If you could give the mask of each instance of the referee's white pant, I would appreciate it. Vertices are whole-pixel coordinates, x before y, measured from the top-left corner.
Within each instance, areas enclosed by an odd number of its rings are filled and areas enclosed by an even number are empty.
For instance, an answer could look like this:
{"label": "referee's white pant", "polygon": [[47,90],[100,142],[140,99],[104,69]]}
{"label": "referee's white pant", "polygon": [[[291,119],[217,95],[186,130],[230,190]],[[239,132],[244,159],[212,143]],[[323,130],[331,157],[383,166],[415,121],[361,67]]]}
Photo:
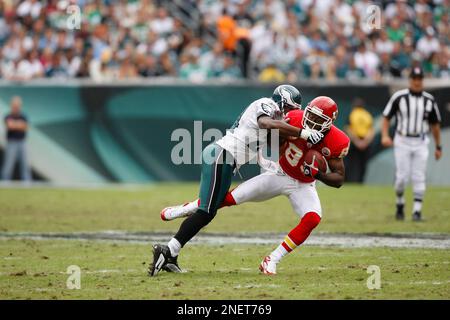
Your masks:
{"label": "referee's white pant", "polygon": [[426,175],[427,161],[429,153],[428,145],[429,143],[429,139],[426,135],[424,138],[418,137],[409,137],[396,134],[394,140],[394,151],[396,168],[395,181],[395,187],[397,194],[403,194],[405,188],[411,178],[412,185],[413,187],[414,199],[422,199],[426,188]]}

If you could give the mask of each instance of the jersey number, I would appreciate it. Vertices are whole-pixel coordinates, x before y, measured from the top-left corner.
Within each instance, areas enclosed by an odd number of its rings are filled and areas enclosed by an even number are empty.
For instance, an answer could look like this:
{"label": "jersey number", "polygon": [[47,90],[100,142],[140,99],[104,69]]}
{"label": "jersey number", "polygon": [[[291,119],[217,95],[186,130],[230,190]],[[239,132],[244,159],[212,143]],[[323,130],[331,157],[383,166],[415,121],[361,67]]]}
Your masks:
{"label": "jersey number", "polygon": [[341,154],[340,152],[339,158],[343,158],[348,154],[350,145],[350,141],[348,145],[346,148],[342,149]]}
{"label": "jersey number", "polygon": [[285,152],[285,156],[288,162],[292,167],[296,167],[298,164],[303,155],[303,151],[294,144],[293,143],[289,143],[289,147],[287,148]]}

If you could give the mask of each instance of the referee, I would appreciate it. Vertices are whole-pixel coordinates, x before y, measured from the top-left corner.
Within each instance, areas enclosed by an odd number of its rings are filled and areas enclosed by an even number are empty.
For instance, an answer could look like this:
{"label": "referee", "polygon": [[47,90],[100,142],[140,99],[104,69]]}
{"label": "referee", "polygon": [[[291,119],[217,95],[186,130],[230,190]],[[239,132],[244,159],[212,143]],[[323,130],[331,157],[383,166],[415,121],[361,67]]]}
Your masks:
{"label": "referee", "polygon": [[[430,129],[435,141],[435,159],[439,160],[442,155],[442,150],[440,138],[440,126],[441,118],[438,107],[432,95],[423,90],[423,70],[419,67],[414,67],[410,74],[409,88],[395,92],[390,99],[383,112],[381,144],[385,147],[394,146],[394,150],[396,169],[395,179],[396,201],[397,208],[396,215],[397,220],[404,220],[404,189],[410,178],[412,183],[414,196],[413,215],[413,221],[421,221],[422,203],[425,191],[426,168],[429,151],[428,146],[429,142],[428,133]],[[389,134],[390,121],[393,116],[396,120],[394,141]]]}

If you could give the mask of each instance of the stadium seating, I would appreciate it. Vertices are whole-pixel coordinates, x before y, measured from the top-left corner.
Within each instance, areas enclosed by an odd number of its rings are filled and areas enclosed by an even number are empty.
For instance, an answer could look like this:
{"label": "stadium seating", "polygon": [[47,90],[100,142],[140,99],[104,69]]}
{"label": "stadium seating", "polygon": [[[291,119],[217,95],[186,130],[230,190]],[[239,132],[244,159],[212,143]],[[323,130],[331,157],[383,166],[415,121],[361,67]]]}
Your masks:
{"label": "stadium seating", "polygon": [[[263,81],[295,81],[300,79],[357,80],[363,78],[379,80],[405,76],[408,68],[416,64],[424,65],[427,77],[450,78],[450,34],[448,1],[364,1],[320,0],[313,6],[311,0],[232,0],[228,1],[210,0],[143,0],[63,1],[7,0],[0,3],[0,78],[11,80],[24,80],[43,77],[56,78],[91,78],[97,81],[146,77],[177,77],[197,82],[213,78],[229,80],[247,78]],[[76,2],[82,16],[74,17],[68,6]]]}

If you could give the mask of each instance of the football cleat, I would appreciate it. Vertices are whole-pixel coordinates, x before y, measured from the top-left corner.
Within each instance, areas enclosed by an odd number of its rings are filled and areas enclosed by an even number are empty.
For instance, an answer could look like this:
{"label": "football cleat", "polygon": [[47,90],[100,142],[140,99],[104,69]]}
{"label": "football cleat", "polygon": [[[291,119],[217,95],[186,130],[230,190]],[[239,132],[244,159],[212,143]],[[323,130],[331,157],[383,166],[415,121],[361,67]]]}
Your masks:
{"label": "football cleat", "polygon": [[179,218],[188,216],[192,213],[190,212],[186,212],[183,208],[189,203],[185,203],[184,205],[175,206],[171,207],[167,207],[162,210],[160,214],[162,220],[165,221],[170,221]]}
{"label": "football cleat", "polygon": [[171,256],[169,247],[165,245],[155,244],[153,247],[153,261],[150,266],[149,269],[149,276],[156,276],[162,268],[166,265],[168,261]]}
{"label": "football cleat", "polygon": [[165,208],[161,211],[160,216],[163,221],[169,221],[166,216],[166,212],[172,208],[173,207],[167,207]]}
{"label": "football cleat", "polygon": [[418,221],[422,221],[421,212],[419,211],[417,211],[413,213],[412,220],[418,222]]}
{"label": "football cleat", "polygon": [[172,257],[172,256],[168,258],[167,263],[161,268],[164,270],[168,272],[181,273],[185,272],[178,266],[177,258],[179,257]]}
{"label": "football cleat", "polygon": [[264,274],[269,275],[275,275],[276,273],[276,263],[272,261],[270,256],[266,256],[259,266],[260,271]]}
{"label": "football cleat", "polygon": [[396,218],[398,220],[404,220],[404,206],[403,204],[399,204],[397,205]]}

